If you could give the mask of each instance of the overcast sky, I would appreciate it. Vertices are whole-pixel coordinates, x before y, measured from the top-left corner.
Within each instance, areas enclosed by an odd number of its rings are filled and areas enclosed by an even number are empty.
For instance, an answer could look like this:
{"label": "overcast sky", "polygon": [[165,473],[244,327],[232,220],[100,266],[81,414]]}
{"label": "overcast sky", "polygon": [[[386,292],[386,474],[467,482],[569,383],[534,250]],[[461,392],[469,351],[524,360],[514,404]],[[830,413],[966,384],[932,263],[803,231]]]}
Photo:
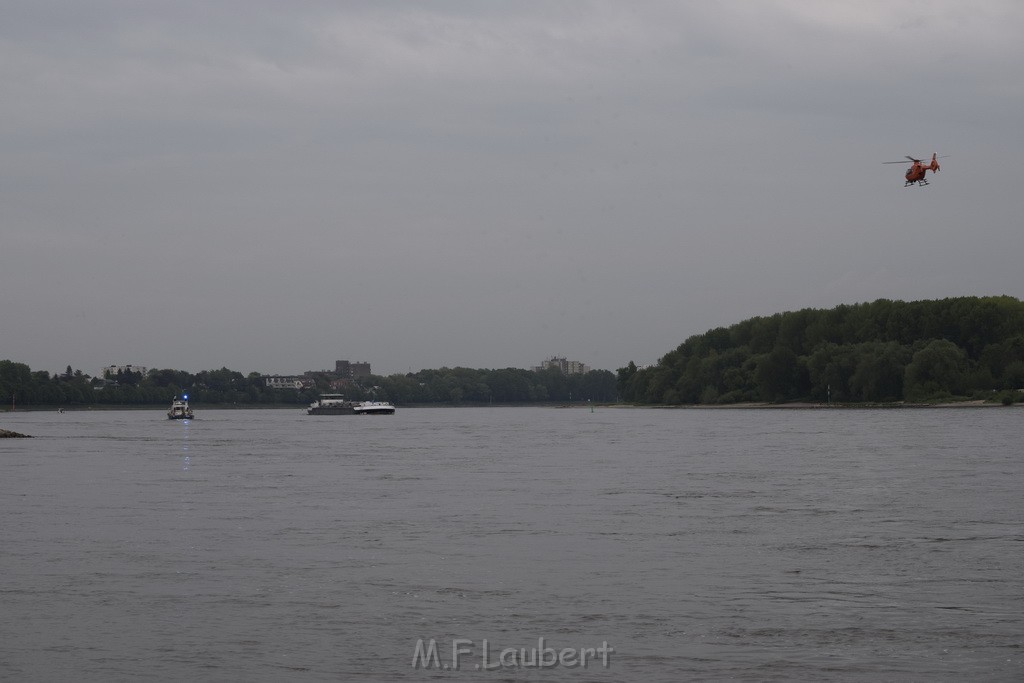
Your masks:
{"label": "overcast sky", "polygon": [[[332,367],[337,359],[368,362],[379,375],[452,365],[479,368],[530,367],[555,354],[602,369],[655,362],[691,335],[760,315],[888,298],[906,300],[1007,294],[1024,299],[1024,4],[1020,0],[623,2],[545,1],[435,2],[28,0],[3,3],[0,35],[0,357],[54,372],[71,365],[93,375],[109,364],[287,374]],[[903,188],[903,167],[881,161],[948,153],[929,187]]]}

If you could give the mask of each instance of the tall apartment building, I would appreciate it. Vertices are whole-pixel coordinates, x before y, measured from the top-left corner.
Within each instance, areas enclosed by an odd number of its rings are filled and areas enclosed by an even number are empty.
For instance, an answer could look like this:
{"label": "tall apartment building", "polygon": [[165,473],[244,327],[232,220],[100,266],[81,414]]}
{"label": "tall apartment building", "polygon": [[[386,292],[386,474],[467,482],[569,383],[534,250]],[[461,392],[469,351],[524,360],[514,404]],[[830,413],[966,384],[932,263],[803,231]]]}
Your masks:
{"label": "tall apartment building", "polygon": [[355,363],[345,360],[336,360],[335,372],[341,379],[350,379],[354,380],[368,377],[371,373],[370,363]]}
{"label": "tall apartment building", "polygon": [[553,368],[558,369],[561,373],[566,375],[585,374],[591,370],[589,366],[577,361],[570,361],[563,357],[553,357],[542,362],[541,366],[533,368],[536,372]]}

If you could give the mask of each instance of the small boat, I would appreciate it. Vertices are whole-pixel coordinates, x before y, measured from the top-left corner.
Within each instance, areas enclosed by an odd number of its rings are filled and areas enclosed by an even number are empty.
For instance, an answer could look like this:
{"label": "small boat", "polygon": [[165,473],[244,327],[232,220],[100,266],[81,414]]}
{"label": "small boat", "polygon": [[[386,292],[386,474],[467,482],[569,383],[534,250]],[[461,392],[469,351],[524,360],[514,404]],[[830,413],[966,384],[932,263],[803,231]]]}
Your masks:
{"label": "small boat", "polygon": [[356,414],[371,415],[391,415],[395,413],[395,407],[391,404],[386,402],[370,401],[365,401],[355,405],[353,408]]}
{"label": "small boat", "polygon": [[188,403],[188,397],[186,394],[182,399],[174,398],[170,409],[167,414],[168,419],[192,419],[194,414]]}
{"label": "small boat", "polygon": [[368,415],[395,414],[395,409],[393,405],[386,402],[368,401],[356,402],[348,400],[341,394],[324,394],[307,408],[307,415]]}

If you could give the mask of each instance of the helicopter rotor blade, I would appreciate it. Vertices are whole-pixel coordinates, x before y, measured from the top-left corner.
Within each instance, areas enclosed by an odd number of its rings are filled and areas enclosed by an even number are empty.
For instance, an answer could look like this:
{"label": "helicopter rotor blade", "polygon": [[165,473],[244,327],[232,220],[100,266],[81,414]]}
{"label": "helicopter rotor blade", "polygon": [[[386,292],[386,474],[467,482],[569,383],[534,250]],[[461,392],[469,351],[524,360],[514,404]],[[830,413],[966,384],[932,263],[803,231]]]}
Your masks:
{"label": "helicopter rotor blade", "polygon": [[[896,164],[919,163],[924,163],[922,160],[914,158],[908,155],[907,155],[905,161],[894,161],[880,162],[886,164]],[[938,159],[947,158],[951,155],[937,155],[936,158]]]}

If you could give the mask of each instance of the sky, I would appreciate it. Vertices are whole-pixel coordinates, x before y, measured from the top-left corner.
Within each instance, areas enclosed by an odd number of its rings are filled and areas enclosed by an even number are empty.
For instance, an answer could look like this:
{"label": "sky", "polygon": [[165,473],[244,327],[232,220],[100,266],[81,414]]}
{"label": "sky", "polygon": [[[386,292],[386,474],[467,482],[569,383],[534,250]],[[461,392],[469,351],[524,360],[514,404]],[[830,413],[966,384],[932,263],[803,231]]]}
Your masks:
{"label": "sky", "polygon": [[[835,0],[760,0],[607,2],[582,0],[433,1],[199,0],[16,0],[4,3],[0,37],[0,357],[52,372],[72,366],[94,376],[109,365],[290,374],[333,368],[335,359],[369,363],[377,375],[444,367],[529,368],[557,355],[603,370],[652,363],[694,334],[779,312],[871,301],[1002,295],[1024,298],[1024,68],[1024,4],[1016,0]],[[928,187],[903,187],[904,167],[881,162],[949,154]]]}

